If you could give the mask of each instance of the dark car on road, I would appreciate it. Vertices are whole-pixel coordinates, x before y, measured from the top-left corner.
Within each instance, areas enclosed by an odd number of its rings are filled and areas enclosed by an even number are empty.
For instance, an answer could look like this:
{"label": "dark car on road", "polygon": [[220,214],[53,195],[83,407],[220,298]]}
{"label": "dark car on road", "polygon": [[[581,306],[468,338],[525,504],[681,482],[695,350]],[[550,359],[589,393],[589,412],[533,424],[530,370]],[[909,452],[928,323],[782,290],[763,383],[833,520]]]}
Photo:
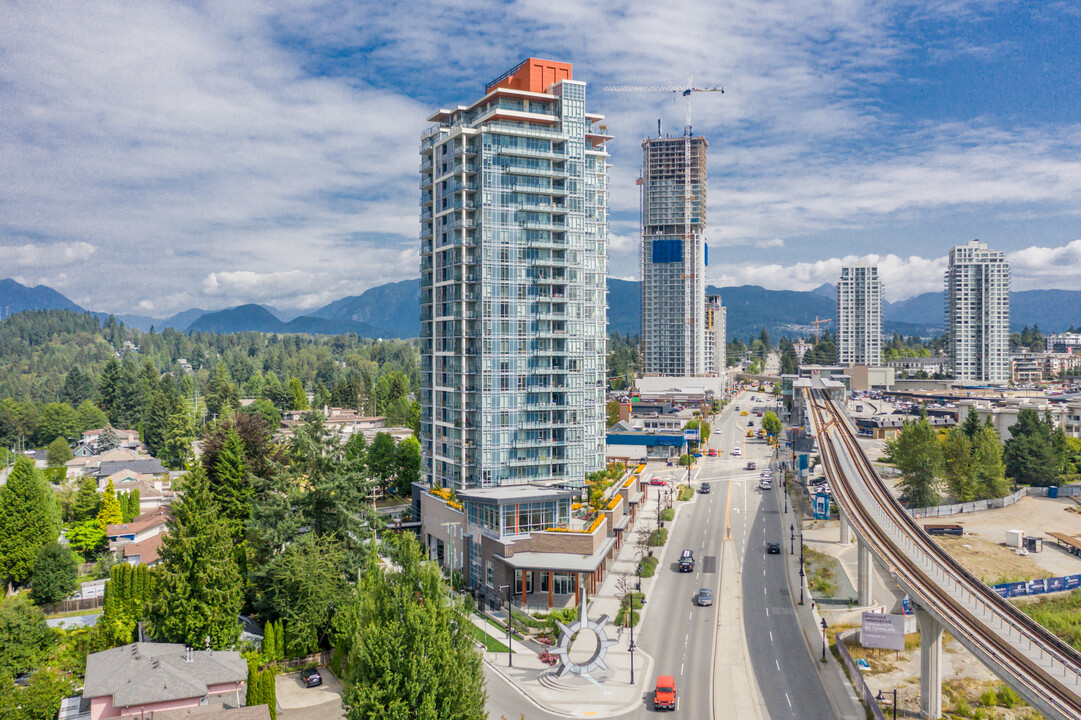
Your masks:
{"label": "dark car on road", "polygon": [[689,549],[683,549],[679,562],[679,572],[693,572],[695,563],[693,551]]}
{"label": "dark car on road", "polygon": [[301,672],[301,679],[307,688],[318,686],[322,685],[322,678],[317,668],[309,668]]}
{"label": "dark car on road", "polygon": [[703,494],[708,494],[711,492],[711,488],[709,482],[702,482],[698,491]]}
{"label": "dark car on road", "polygon": [[767,554],[780,554],[780,544],[776,542],[768,542],[767,545]]}
{"label": "dark car on road", "polygon": [[712,591],[707,588],[701,588],[696,595],[695,601],[698,606],[711,606],[713,603],[713,598]]}

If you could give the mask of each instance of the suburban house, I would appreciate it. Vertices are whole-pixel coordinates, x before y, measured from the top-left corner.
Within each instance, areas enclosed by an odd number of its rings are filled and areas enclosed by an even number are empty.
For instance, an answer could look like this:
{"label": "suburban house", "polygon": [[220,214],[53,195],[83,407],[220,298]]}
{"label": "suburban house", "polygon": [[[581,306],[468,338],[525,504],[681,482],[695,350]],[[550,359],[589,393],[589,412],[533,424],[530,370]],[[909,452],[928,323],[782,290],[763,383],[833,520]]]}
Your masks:
{"label": "suburban house", "polygon": [[161,561],[159,550],[165,533],[160,533],[136,542],[129,542],[119,546],[123,561],[131,565],[138,565],[142,564],[152,568]]}
{"label": "suburban house", "polygon": [[[91,654],[87,658],[84,687],[82,697],[90,706],[89,720],[137,715],[146,718],[174,718],[246,720],[264,715],[209,713],[210,707],[219,711],[242,707],[246,689],[247,664],[238,651],[196,651],[181,644],[148,642],[131,644]],[[200,713],[183,714],[187,709],[208,708]]]}
{"label": "suburban house", "polygon": [[110,549],[116,551],[122,544],[140,542],[163,532],[169,519],[169,515],[166,510],[160,509],[153,512],[139,515],[130,522],[126,523],[111,524],[107,526],[107,535],[110,545]]}
{"label": "suburban house", "polygon": [[[129,429],[125,429],[113,428],[113,432],[117,440],[119,447],[137,446],[140,443],[138,431]],[[106,428],[100,428],[84,431],[79,445],[94,447],[99,443],[101,435],[105,432]]]}
{"label": "suburban house", "polygon": [[448,570],[459,572],[479,602],[498,604],[509,598],[518,605],[553,608],[577,603],[581,587],[590,595],[598,589],[616,552],[626,540],[623,535],[646,496],[640,468],[612,486],[601,511],[585,516],[575,508],[580,491],[540,485],[518,485],[460,490],[456,492],[413,484],[414,513],[423,519],[420,536],[430,558]]}

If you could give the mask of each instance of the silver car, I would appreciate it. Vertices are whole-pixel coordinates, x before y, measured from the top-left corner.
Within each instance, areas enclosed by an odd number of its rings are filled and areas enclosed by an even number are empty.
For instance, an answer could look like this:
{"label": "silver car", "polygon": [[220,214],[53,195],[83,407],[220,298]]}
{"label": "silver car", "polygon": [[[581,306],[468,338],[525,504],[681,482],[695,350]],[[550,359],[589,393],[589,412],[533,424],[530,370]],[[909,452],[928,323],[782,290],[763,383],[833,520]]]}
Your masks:
{"label": "silver car", "polygon": [[712,591],[707,588],[701,588],[696,595],[695,601],[698,606],[711,606],[713,603],[713,598]]}

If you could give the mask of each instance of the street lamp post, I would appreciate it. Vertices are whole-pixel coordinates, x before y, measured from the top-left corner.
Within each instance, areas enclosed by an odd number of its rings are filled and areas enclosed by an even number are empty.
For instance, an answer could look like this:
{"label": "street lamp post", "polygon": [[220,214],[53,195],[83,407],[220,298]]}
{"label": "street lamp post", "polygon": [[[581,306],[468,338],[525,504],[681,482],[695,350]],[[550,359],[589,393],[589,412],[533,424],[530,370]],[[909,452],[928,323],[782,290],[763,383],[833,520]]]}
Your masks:
{"label": "street lamp post", "polygon": [[[893,720],[896,720],[897,716],[897,689],[892,690],[893,698],[893,707],[892,716]],[[880,690],[874,699],[880,704],[885,701],[885,697],[882,691]]]}
{"label": "street lamp post", "polygon": [[828,626],[824,618],[821,621],[821,625],[823,633],[822,656],[822,660],[825,661],[826,657],[826,652],[827,638],[826,631]]}
{"label": "street lamp post", "polygon": [[794,555],[794,522],[790,526],[791,539],[790,542],[790,555]]}
{"label": "street lamp post", "polygon": [[642,570],[641,565],[641,561],[640,559],[638,565],[636,569],[637,579],[637,584],[636,591],[641,592],[641,572]]}
{"label": "street lamp post", "polygon": [[510,596],[511,584],[498,586],[500,591],[507,590],[507,606],[508,612],[507,635],[508,659],[508,667],[513,667],[512,650],[511,644],[512,640],[513,607]]}
{"label": "street lamp post", "polygon": [[630,625],[630,643],[628,648],[630,656],[630,684],[633,686],[635,682],[634,677],[634,652],[636,648],[634,640],[634,617],[633,606],[634,596],[633,594],[629,596],[630,598],[630,605],[628,613],[628,621]]}
{"label": "street lamp post", "polygon": [[800,585],[800,597],[799,604],[802,605],[804,604],[804,579],[805,575],[804,570],[802,562],[799,569]]}
{"label": "street lamp post", "polygon": [[663,527],[663,522],[661,514],[661,505],[663,490],[664,489],[658,488],[657,499],[657,516],[658,530]]}

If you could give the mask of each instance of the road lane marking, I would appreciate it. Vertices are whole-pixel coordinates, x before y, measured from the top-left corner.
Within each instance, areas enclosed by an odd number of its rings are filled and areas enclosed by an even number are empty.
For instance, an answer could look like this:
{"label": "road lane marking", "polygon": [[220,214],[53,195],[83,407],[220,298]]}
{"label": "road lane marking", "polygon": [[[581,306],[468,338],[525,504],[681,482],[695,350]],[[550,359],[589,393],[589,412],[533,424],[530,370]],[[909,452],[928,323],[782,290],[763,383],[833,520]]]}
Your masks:
{"label": "road lane marking", "polygon": [[730,519],[731,499],[732,483],[728,483],[725,514],[725,539],[727,540],[731,538],[731,528]]}
{"label": "road lane marking", "polygon": [[785,692],[786,701],[787,701],[790,708],[792,707],[792,704],[788,694],[786,693]]}
{"label": "road lane marking", "polygon": [[[772,634],[772,631],[769,631],[769,635],[771,644],[774,642]],[[767,610],[767,617],[768,615],[768,608]]]}
{"label": "road lane marking", "polygon": [[775,664],[777,668],[777,671],[780,672],[780,669],[779,662],[775,657]]}

